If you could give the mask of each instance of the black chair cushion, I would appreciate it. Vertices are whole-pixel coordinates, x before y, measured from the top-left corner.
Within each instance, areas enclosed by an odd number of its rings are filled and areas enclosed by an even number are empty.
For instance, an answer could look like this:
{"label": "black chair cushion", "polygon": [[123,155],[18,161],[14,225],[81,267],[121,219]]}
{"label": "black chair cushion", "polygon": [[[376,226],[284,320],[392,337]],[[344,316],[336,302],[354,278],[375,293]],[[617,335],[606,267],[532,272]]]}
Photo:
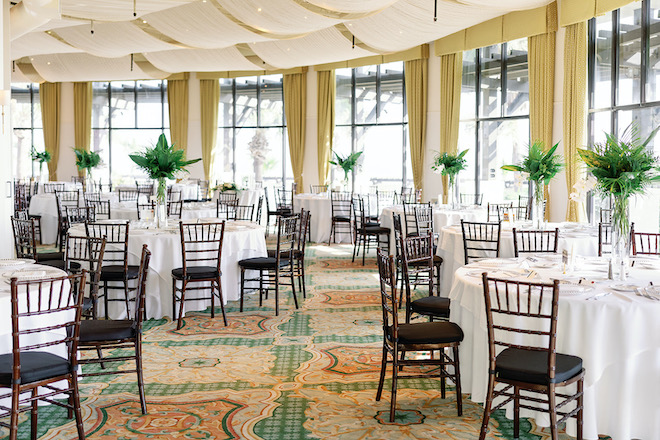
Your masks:
{"label": "black chair cushion", "polygon": [[80,330],[80,342],[83,343],[113,341],[135,338],[136,334],[135,324],[133,320],[82,320]]}
{"label": "black chair cushion", "polygon": [[366,234],[388,234],[390,233],[390,229],[385,227],[375,226],[366,226],[363,228]]}
{"label": "black chair cushion", "polygon": [[548,353],[544,352],[514,348],[507,348],[500,353],[496,358],[496,372],[499,378],[537,384],[559,383],[569,379],[579,374],[582,369],[582,359],[573,355],[556,354],[556,364],[555,377],[551,382],[548,375]]}
{"label": "black chair cushion", "polygon": [[[294,249],[292,253],[294,258],[298,259],[302,257],[302,253],[299,249]],[[274,258],[276,255],[276,249],[268,249],[267,251],[268,257],[270,257]],[[284,257],[288,255],[288,251],[282,253]]]}
{"label": "black chair cushion", "polygon": [[38,252],[36,255],[36,259],[40,264],[42,261],[53,260],[64,260],[64,253],[62,252]]}
{"label": "black chair cushion", "polygon": [[350,222],[351,218],[350,216],[342,215],[336,215],[332,217],[332,220],[336,222]]}
{"label": "black chair cushion", "polygon": [[[463,331],[457,324],[445,321],[441,322],[428,322],[409,324],[399,324],[399,343],[406,344],[436,344],[458,342],[462,341],[464,337]],[[391,339],[391,327],[388,331],[388,338]]]}
{"label": "black chair cushion", "polygon": [[[71,369],[69,361],[66,359],[51,353],[36,351],[28,351],[20,354],[21,368],[21,383],[25,384],[63,375],[70,373]],[[12,353],[0,355],[0,384],[5,387],[11,387],[13,362]]]}
{"label": "black chair cushion", "polygon": [[439,256],[434,254],[433,259],[433,264],[436,265],[440,265],[444,262],[443,261],[442,257]]}
{"label": "black chair cushion", "polygon": [[[248,269],[275,269],[276,267],[277,261],[275,257],[258,257],[241,260],[238,262],[239,266]],[[280,259],[280,267],[289,265],[289,259]]]}
{"label": "black chair cushion", "polygon": [[39,264],[45,265],[57,268],[63,270],[65,270],[65,264],[64,260],[47,260],[45,261],[39,261]]}
{"label": "black chair cushion", "polygon": [[412,301],[411,304],[411,310],[414,312],[426,315],[439,316],[439,317],[448,318],[450,313],[450,300],[451,299],[437,296],[428,296]]}
{"label": "black chair cushion", "polygon": [[[217,268],[212,266],[194,266],[190,267],[187,267],[187,276],[189,280],[217,278],[221,275]],[[179,268],[172,269],[172,276],[177,279],[183,279],[183,267]]]}
{"label": "black chair cushion", "polygon": [[124,265],[107,265],[102,267],[100,278],[101,281],[120,281],[124,280],[124,276],[127,279],[134,279],[138,278],[139,266],[128,265],[126,275],[124,273]]}

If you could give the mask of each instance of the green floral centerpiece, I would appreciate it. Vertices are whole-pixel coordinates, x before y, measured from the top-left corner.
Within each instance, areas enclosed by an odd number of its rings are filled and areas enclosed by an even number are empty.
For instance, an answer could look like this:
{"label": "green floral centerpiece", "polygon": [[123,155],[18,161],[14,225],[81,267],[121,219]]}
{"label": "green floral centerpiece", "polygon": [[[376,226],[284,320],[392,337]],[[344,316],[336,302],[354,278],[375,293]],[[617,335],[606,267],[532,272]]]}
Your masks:
{"label": "green floral centerpiece", "polygon": [[169,145],[164,134],[160,134],[157,144],[152,148],[146,148],[143,153],[129,155],[132,161],[136,163],[138,167],[145,171],[150,178],[158,181],[157,198],[156,200],[158,205],[156,215],[158,226],[166,226],[167,217],[166,216],[166,179],[174,179],[177,173],[182,171],[189,172],[184,168],[189,165],[198,162],[201,158],[189,160],[185,160],[185,154],[183,150],[177,149],[173,149],[174,145]]}
{"label": "green floral centerpiece", "polygon": [[555,155],[558,144],[556,144],[545,153],[544,148],[545,144],[538,139],[529,146],[528,155],[524,157],[521,163],[517,165],[505,165],[501,167],[504,170],[521,172],[527,174],[527,179],[534,184],[533,196],[532,215],[536,228],[541,228],[544,220],[544,186],[548,184],[564,167],[563,158],[559,155]]}
{"label": "green floral centerpiece", "polygon": [[[78,170],[85,170],[86,172],[87,179],[90,184],[93,182],[92,173],[93,168],[99,165],[101,161],[100,155],[96,152],[92,151],[87,151],[81,148],[74,148],[74,152],[76,157],[76,163]],[[87,186],[91,188],[91,184]]]}
{"label": "green floral centerpiece", "polygon": [[30,154],[33,161],[39,162],[39,179],[41,179],[43,166],[44,163],[49,163],[52,158],[51,154],[47,151],[39,152],[33,147],[32,148]]}
{"label": "green floral centerpiece", "polygon": [[351,153],[344,157],[333,151],[333,153],[337,160],[330,160],[329,163],[339,167],[343,170],[344,174],[344,182],[348,184],[349,174],[356,168],[359,157],[362,155],[363,151]]}
{"label": "green floral centerpiece", "polygon": [[467,160],[464,158],[468,151],[468,148],[455,155],[450,153],[444,152],[441,154],[438,152],[431,167],[436,173],[439,173],[443,176],[447,176],[449,180],[448,191],[447,193],[452,207],[455,208],[457,204],[456,183],[456,178],[459,172],[466,168]]}
{"label": "green floral centerpiece", "polygon": [[647,188],[654,182],[660,181],[660,162],[647,147],[660,128],[654,129],[645,141],[641,141],[639,127],[635,124],[630,124],[619,138],[614,134],[606,134],[606,141],[593,145],[592,150],[578,149],[579,154],[589,170],[597,180],[596,190],[605,196],[612,197],[613,203],[612,219],[613,241],[613,248],[612,252],[613,264],[620,280],[625,280],[627,276],[627,270],[630,251],[630,229],[629,200],[631,196],[644,194]]}
{"label": "green floral centerpiece", "polygon": [[215,191],[225,192],[228,191],[238,191],[238,187],[235,183],[231,182],[225,182],[212,188]]}

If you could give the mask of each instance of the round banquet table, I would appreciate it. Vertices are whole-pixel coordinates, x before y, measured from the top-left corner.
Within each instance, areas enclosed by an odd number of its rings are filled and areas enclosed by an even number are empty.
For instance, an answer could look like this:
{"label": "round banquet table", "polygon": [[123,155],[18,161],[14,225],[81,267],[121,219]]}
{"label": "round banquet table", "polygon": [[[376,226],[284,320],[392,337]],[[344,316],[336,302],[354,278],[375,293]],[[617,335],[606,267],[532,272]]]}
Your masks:
{"label": "round banquet table", "polygon": [[[486,220],[487,214],[486,209],[481,207],[467,207],[463,209],[451,209],[447,204],[433,207],[433,221],[434,233],[438,233],[444,227],[459,224],[461,220],[477,222]],[[390,228],[391,233],[390,237],[391,249],[392,253],[394,249],[394,232],[392,214],[396,213],[401,215],[402,225],[403,230],[406,231],[403,205],[396,205],[383,208],[379,218],[381,226]],[[414,225],[410,227],[414,230]]]}
{"label": "round banquet table", "polygon": [[[146,288],[146,312],[148,318],[172,317],[172,283],[171,270],[182,266],[181,246],[178,222],[171,221],[169,228],[157,229],[152,226],[145,226],[147,222],[135,222],[130,225],[128,242],[129,264],[138,266],[143,244],[147,244],[152,253]],[[224,300],[238,300],[240,296],[240,269],[237,261],[247,258],[267,256],[267,252],[264,227],[251,222],[241,221],[227,221],[225,228],[221,265],[222,276],[221,280]],[[114,319],[125,318],[125,306],[120,302],[110,302],[109,316]],[[185,311],[205,310],[210,304],[210,300],[186,302]],[[187,298],[209,295],[209,290],[192,291],[187,293]],[[75,225],[69,230],[76,235],[84,234],[84,225]],[[215,218],[205,218],[198,221],[219,221]],[[99,304],[102,310],[102,300]]]}
{"label": "round banquet table", "polygon": [[[454,274],[457,269],[465,265],[461,224],[440,228],[438,241],[437,254],[443,258],[441,281],[441,295],[446,295],[452,285]],[[560,230],[559,237],[558,252],[565,250],[574,252],[578,255],[587,256],[594,256],[598,254],[598,229],[585,224],[571,223],[548,223],[545,229],[553,229],[558,226]],[[500,240],[500,257],[514,257],[512,224],[508,222],[503,222]],[[515,228],[522,229],[531,229],[531,225],[523,223],[518,223]],[[488,256],[492,256],[491,252]]]}
{"label": "round banquet table", "polygon": [[181,196],[181,200],[199,200],[199,183],[181,182],[172,184],[171,187],[174,192],[180,192]]}
{"label": "round banquet table", "polygon": [[[591,257],[584,260],[572,275],[562,275],[559,259],[541,260],[540,267],[531,266],[538,274],[534,281],[550,282],[550,278],[559,278],[574,284],[560,284],[557,330],[557,352],[581,357],[585,371],[584,386],[584,439],[597,439],[599,433],[611,436],[613,440],[636,439],[655,440],[660,439],[660,400],[660,382],[657,378],[660,359],[660,288],[656,287],[648,294],[657,300],[638,295],[632,290],[613,290],[626,288],[625,284],[646,288],[651,280],[656,286],[660,286],[660,260],[646,261],[633,267],[626,283],[607,280],[607,259]],[[451,320],[461,326],[465,334],[460,350],[461,381],[463,392],[471,394],[471,400],[481,403],[486,400],[488,375],[488,340],[486,318],[480,274],[485,271],[495,277],[523,279],[526,271],[520,267],[521,258],[508,264],[502,259],[473,263],[458,270],[449,296],[451,300]],[[520,416],[535,417],[539,426],[549,426],[546,414],[526,410]],[[570,420],[567,428],[570,435],[575,436],[575,420]],[[575,284],[579,278],[575,273],[587,279],[586,284]],[[507,408],[507,417],[512,418],[512,409]]]}
{"label": "round banquet table", "polygon": [[[331,201],[327,193],[315,194],[305,194],[296,194],[293,199],[294,207],[294,211],[298,212],[303,208],[311,212],[310,229],[311,241],[318,243],[327,242],[330,237],[330,231],[332,223],[332,212]],[[350,233],[346,232],[336,233],[336,243],[352,243],[352,238]]]}
{"label": "round banquet table", "polygon": [[[182,220],[188,220],[193,219],[215,217],[217,213],[216,204],[211,202],[189,202],[183,204],[183,208],[181,214]],[[134,221],[138,220],[136,201],[130,202],[122,202],[111,205],[111,219],[121,219]]]}

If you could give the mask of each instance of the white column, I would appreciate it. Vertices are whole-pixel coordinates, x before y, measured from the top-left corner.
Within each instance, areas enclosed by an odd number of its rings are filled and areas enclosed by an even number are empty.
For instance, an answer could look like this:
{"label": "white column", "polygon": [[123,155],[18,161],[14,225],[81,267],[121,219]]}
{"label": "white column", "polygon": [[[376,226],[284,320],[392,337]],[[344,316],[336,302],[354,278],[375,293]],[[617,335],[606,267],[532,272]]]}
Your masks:
{"label": "white column", "polygon": [[428,103],[426,133],[426,146],[423,173],[423,197],[425,202],[436,199],[442,190],[442,183],[439,175],[432,172],[431,167],[435,156],[439,150],[440,134],[440,57],[434,55],[434,49],[431,45],[428,66]]}
{"label": "white column", "polygon": [[[0,231],[4,231],[0,236],[0,258],[11,258],[14,254],[14,248],[10,217],[13,213],[13,195],[12,182],[13,178],[12,165],[13,161],[11,143],[11,113],[10,104],[1,107],[2,115],[0,134],[0,157],[4,157],[0,164]],[[10,4],[9,0],[3,0],[0,9],[0,30],[1,34],[0,57],[2,58],[0,74],[0,89],[9,91],[11,87],[10,24]]]}

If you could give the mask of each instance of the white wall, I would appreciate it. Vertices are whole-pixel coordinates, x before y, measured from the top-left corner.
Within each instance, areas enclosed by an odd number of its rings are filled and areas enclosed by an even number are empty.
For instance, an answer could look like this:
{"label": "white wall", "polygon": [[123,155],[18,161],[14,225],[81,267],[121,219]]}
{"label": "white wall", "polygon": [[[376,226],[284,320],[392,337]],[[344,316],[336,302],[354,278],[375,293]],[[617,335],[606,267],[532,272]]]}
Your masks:
{"label": "white wall", "polygon": [[[428,64],[428,105],[426,135],[426,147],[423,177],[423,197],[424,201],[428,201],[437,199],[442,189],[442,184],[440,175],[433,173],[430,168],[435,155],[439,150],[440,132],[440,57],[430,56]],[[431,53],[433,53],[433,47],[431,47]]]}
{"label": "white wall", "polygon": [[75,162],[75,154],[73,150],[76,146],[75,144],[73,92],[73,83],[69,82],[67,83],[62,83],[61,90],[60,115],[60,146],[57,173],[57,179],[60,181],[70,181],[72,176],[78,176],[78,171]]}
{"label": "white wall", "polygon": [[[12,172],[11,123],[11,106],[4,106],[1,111],[0,130],[0,155],[5,159],[0,162],[0,231],[4,232],[0,236],[0,258],[10,258],[14,256],[13,236],[10,232],[12,228],[10,218],[13,213],[13,189],[11,183],[13,179]],[[10,39],[10,25],[9,15],[10,5],[8,1],[3,1],[0,7],[0,57],[2,61],[0,71],[0,90],[10,90],[11,74]]]}

